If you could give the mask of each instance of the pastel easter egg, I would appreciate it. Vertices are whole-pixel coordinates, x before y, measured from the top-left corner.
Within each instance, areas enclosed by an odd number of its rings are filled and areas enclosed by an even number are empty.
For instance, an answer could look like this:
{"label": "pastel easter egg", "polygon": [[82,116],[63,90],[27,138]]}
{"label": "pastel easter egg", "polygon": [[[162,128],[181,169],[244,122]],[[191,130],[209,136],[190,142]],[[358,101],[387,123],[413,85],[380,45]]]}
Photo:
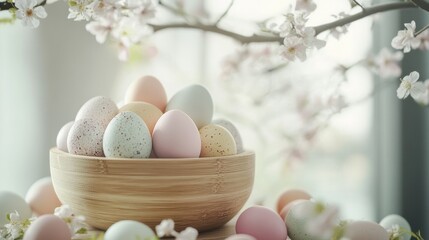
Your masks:
{"label": "pastel easter egg", "polygon": [[160,81],[156,78],[152,76],[145,76],[131,83],[127,89],[125,96],[125,104],[127,103],[139,101],[149,103],[159,108],[163,113],[165,109],[167,104],[167,96],[165,90]]}
{"label": "pastel easter egg", "polygon": [[233,235],[225,239],[226,240],[258,240],[254,237],[246,234],[235,234],[237,235]]}
{"label": "pastel easter egg", "polygon": [[354,222],[349,222],[346,227],[344,238],[352,240],[389,240],[389,235],[387,231],[381,226],[378,224],[374,222],[366,221],[352,221]]}
{"label": "pastel easter egg", "polygon": [[103,136],[105,129],[104,124],[96,120],[92,119],[80,119],[75,122],[71,128],[67,140],[67,144],[69,153],[78,155],[93,156],[97,156],[101,157],[104,156],[103,151]]}
{"label": "pastel easter egg", "polygon": [[244,152],[242,138],[238,130],[234,124],[228,120],[224,119],[217,119],[212,122],[215,124],[221,126],[225,128],[230,132],[234,139],[236,144],[237,152],[238,154]]}
{"label": "pastel easter egg", "polygon": [[7,223],[6,216],[11,213],[13,213],[17,211],[22,219],[30,218],[32,214],[31,208],[30,207],[23,198],[16,194],[12,192],[8,191],[0,191],[0,226],[2,226]]}
{"label": "pastel easter egg", "polygon": [[308,232],[307,226],[308,222],[316,217],[317,203],[307,200],[305,200],[292,206],[287,215],[285,221],[288,231],[289,237],[294,240],[330,240],[327,238],[323,238],[319,236],[315,236]]}
{"label": "pastel easter egg", "polygon": [[74,121],[70,121],[72,122],[69,122],[62,127],[58,133],[56,140],[57,148],[65,152],[68,152],[67,142],[67,138],[70,130],[74,123]]}
{"label": "pastel easter egg", "polygon": [[57,216],[53,215],[44,215],[37,218],[30,226],[25,233],[23,240],[70,240],[72,236],[69,228],[65,222]]}
{"label": "pastel easter egg", "polygon": [[155,233],[151,229],[151,228],[144,224],[136,221],[126,220],[121,221],[117,222],[110,226],[105,233],[104,240],[109,240],[130,239],[155,239]]}
{"label": "pastel easter egg", "polygon": [[174,95],[167,104],[166,111],[174,110],[174,109],[183,111],[194,121],[198,129],[202,127],[211,123],[214,111],[214,107],[212,98],[210,94],[206,88],[200,85],[192,85],[181,90]]}
{"label": "pastel easter egg", "polygon": [[153,105],[148,103],[142,102],[133,102],[126,104],[119,109],[119,112],[123,112],[130,111],[136,113],[146,124],[151,134],[153,133],[153,130],[156,123],[162,115],[163,114],[160,109]]}
{"label": "pastel easter egg", "polygon": [[122,112],[115,116],[106,128],[103,138],[103,150],[106,157],[115,158],[148,158],[152,149],[152,144],[151,135],[144,121],[134,112]]}
{"label": "pastel easter egg", "polygon": [[201,150],[200,157],[210,157],[225,156],[237,154],[236,144],[233,137],[229,131],[225,128],[214,124],[210,124],[203,127],[199,130],[201,141]]}
{"label": "pastel easter egg", "polygon": [[311,199],[311,195],[308,193],[302,190],[298,189],[290,189],[285,191],[278,197],[277,204],[277,212],[280,213],[283,208],[289,203],[295,200],[303,199],[305,200],[309,200]]}
{"label": "pastel easter egg", "polygon": [[287,230],[285,226],[284,221],[280,218],[278,214],[268,208],[260,206],[254,206],[247,209],[242,213],[240,215],[236,223],[236,234],[246,234],[254,237],[259,240],[287,240]]}
{"label": "pastel easter egg", "polygon": [[171,110],[162,115],[154,127],[153,136],[153,148],[156,156],[160,158],[195,158],[199,157],[201,149],[201,141],[199,132],[195,124],[189,116],[183,112],[178,110]]}
{"label": "pastel easter egg", "polygon": [[30,206],[32,210],[36,215],[53,214],[55,209],[56,208],[61,206],[62,204],[58,198],[54,189],[52,182],[51,177],[47,177],[40,179],[32,184],[32,185],[27,192],[25,199]]}
{"label": "pastel easter egg", "polygon": [[[411,232],[411,227],[407,220],[402,217],[402,216],[394,214],[392,214],[383,218],[379,224],[381,226],[387,230],[388,231],[392,229],[395,225],[399,226],[399,227],[408,231]],[[402,237],[402,240],[409,240],[411,239],[411,235],[407,233],[403,233],[399,236]]]}
{"label": "pastel easter egg", "polygon": [[106,97],[101,96],[97,96],[90,99],[80,108],[76,116],[75,122],[82,119],[92,119],[96,120],[100,122],[106,127],[112,118],[118,114],[118,108],[115,102],[110,99]]}
{"label": "pastel easter egg", "polygon": [[279,214],[282,219],[285,219],[291,208],[297,204],[308,200],[302,199],[297,199],[299,200],[295,200],[290,202],[286,205],[283,208],[280,212]]}

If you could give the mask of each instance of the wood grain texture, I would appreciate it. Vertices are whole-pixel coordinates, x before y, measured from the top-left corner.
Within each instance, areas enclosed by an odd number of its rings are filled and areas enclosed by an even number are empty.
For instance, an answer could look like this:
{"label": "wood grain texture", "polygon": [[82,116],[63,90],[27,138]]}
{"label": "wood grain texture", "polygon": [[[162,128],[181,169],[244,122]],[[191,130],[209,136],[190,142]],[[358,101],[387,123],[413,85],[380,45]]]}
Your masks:
{"label": "wood grain texture", "polygon": [[105,230],[112,224],[120,220],[135,220],[143,222],[153,228],[164,219],[170,218],[175,219],[177,231],[192,226],[201,232],[217,228],[223,225],[233,218],[242,207],[250,195],[253,186],[254,176],[254,152],[247,152],[233,156],[206,158],[184,159],[112,159],[72,155],[56,149],[50,149],[50,162],[51,174],[55,191],[63,204],[69,204],[75,212],[85,216],[88,223],[94,227]]}

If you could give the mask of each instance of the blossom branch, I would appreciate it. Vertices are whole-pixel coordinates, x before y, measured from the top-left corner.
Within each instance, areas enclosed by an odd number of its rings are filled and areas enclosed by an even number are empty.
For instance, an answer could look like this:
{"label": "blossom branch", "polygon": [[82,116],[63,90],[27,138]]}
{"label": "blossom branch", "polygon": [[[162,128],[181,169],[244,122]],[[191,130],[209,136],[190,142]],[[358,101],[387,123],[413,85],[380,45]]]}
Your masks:
{"label": "blossom branch", "polygon": [[361,3],[358,2],[360,1],[354,0],[353,1],[353,3],[360,7],[364,12],[366,10]]}
{"label": "blossom branch", "polygon": [[[417,7],[414,3],[410,2],[395,2],[397,3],[392,3],[382,4],[375,6],[367,8],[365,8],[365,11],[360,12],[356,14],[343,18],[333,22],[317,26],[314,27],[315,31],[316,31],[316,35],[320,34],[320,33],[336,27],[345,25],[358,20],[377,13],[394,10],[408,8],[415,8]],[[417,0],[412,0],[415,1]]]}
{"label": "blossom branch", "polygon": [[429,24],[427,25],[414,34],[415,38],[416,37],[422,33],[429,28]]}
{"label": "blossom branch", "polygon": [[[167,29],[180,28],[194,29],[203,31],[216,33],[230,37],[234,39],[243,44],[255,42],[276,42],[283,43],[283,38],[277,36],[259,35],[253,34],[255,35],[247,36],[243,35],[224,29],[217,27],[215,23],[214,25],[201,24],[172,23],[171,24],[157,25],[151,25],[155,32]],[[342,26],[366,17],[377,13],[394,10],[408,8],[416,8],[417,6],[412,2],[397,2],[395,3],[390,3],[378,5],[371,7],[365,8],[365,11],[360,12],[338,20],[325,24],[314,26],[315,31],[316,35],[320,34],[320,33],[337,27]]]}

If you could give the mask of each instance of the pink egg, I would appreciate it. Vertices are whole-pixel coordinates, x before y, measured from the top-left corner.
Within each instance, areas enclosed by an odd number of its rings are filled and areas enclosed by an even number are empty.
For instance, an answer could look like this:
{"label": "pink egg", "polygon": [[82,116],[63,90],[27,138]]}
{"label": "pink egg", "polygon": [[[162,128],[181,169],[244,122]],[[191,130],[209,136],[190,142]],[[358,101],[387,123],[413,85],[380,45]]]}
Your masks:
{"label": "pink egg", "polygon": [[62,205],[56,194],[50,177],[46,177],[41,179],[40,179],[33,184],[29,189],[26,195],[25,200],[30,206],[32,210],[36,215],[53,214],[55,209],[56,208]]}
{"label": "pink egg", "polygon": [[64,125],[60,130],[57,136],[56,142],[57,144],[57,148],[65,152],[68,152],[67,142],[67,138],[70,130],[74,123],[74,121],[71,121]]}
{"label": "pink egg", "polygon": [[367,221],[354,221],[348,223],[346,228],[344,237],[351,240],[389,240],[389,235],[387,231],[382,227],[378,224],[373,222]]}
{"label": "pink egg", "polygon": [[259,240],[287,240],[287,230],[284,222],[277,213],[268,208],[260,206],[254,206],[245,210],[239,217],[236,224],[236,234],[245,234],[250,235],[254,237]]}
{"label": "pink egg", "polygon": [[72,236],[69,228],[65,222],[57,216],[51,215],[43,215],[35,220],[28,229],[25,233],[23,240],[70,240]]}
{"label": "pink egg", "polygon": [[233,235],[225,239],[226,240],[258,240],[252,236],[245,234],[236,234],[238,235]]}
{"label": "pink egg", "polygon": [[131,83],[127,89],[125,96],[125,103],[136,102],[136,101],[145,102],[152,104],[159,108],[163,113],[165,109],[167,104],[167,96],[165,90],[160,81],[156,78],[152,76],[145,76]]}
{"label": "pink egg", "polygon": [[291,189],[282,193],[278,199],[277,204],[277,212],[280,213],[283,208],[289,203],[295,200],[297,200],[302,199],[307,200],[311,199],[311,195],[304,191],[299,189]]}
{"label": "pink egg", "polygon": [[156,155],[160,158],[198,158],[201,150],[201,141],[199,132],[193,120],[183,112],[179,110],[171,110],[162,115],[159,119],[154,128],[153,135],[153,149]]}

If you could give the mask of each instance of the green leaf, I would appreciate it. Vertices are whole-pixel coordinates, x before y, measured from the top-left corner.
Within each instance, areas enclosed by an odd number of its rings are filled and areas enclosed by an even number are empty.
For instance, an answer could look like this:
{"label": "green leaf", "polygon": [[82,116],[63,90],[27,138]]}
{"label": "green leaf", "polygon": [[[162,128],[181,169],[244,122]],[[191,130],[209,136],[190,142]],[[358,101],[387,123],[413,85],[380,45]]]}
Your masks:
{"label": "green leaf", "polygon": [[69,0],[68,3],[70,7],[73,7],[77,5],[77,2],[72,0]]}
{"label": "green leaf", "polygon": [[10,217],[10,213],[9,212],[6,216],[7,221],[11,222],[9,221],[11,221]]}

